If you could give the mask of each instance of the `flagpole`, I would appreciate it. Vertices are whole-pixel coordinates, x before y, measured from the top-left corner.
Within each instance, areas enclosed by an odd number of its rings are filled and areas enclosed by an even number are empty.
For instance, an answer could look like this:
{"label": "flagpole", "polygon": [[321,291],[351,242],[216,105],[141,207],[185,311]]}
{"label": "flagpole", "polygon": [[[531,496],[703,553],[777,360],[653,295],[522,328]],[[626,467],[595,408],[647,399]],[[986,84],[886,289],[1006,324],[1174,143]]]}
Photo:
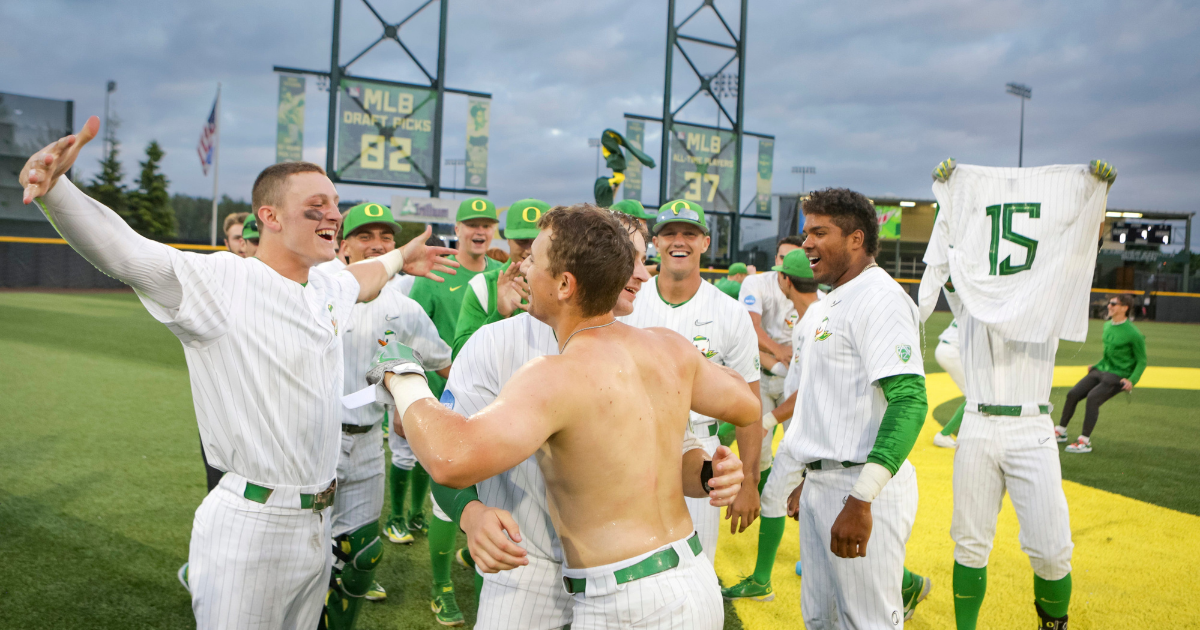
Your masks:
{"label": "flagpole", "polygon": [[219,82],[215,107],[214,124],[214,156],[213,167],[214,173],[212,207],[211,238],[211,245],[216,247],[217,241],[218,201],[218,190],[220,131],[219,119],[220,109],[220,99],[221,85]]}

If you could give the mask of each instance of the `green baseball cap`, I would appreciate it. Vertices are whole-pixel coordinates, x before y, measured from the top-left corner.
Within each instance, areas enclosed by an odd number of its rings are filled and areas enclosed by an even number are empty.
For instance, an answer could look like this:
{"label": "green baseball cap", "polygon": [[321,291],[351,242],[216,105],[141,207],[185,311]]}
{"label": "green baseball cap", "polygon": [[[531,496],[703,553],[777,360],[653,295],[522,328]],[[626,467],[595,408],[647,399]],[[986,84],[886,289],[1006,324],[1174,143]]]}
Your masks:
{"label": "green baseball cap", "polygon": [[653,234],[657,234],[668,223],[680,222],[691,224],[701,228],[704,234],[708,234],[709,230],[705,221],[704,211],[701,205],[689,200],[678,199],[668,202],[660,207],[655,218],[656,222],[653,227]]}
{"label": "green baseball cap", "polygon": [[540,231],[537,225],[538,220],[550,210],[550,205],[540,200],[530,198],[515,202],[508,208],[504,233],[504,239],[535,239]]}
{"label": "green baseball cap", "polygon": [[250,213],[244,221],[242,235],[243,239],[260,239],[260,234],[255,213]]}
{"label": "green baseball cap", "polygon": [[734,263],[728,267],[728,275],[744,274],[748,273],[748,269],[745,263]]}
{"label": "green baseball cap", "polygon": [[772,271],[777,271],[789,276],[799,278],[813,278],[814,274],[811,270],[809,260],[803,249],[797,249],[790,252],[784,257],[782,265],[776,265],[772,267]]}
{"label": "green baseball cap", "polygon": [[497,222],[499,221],[497,209],[493,202],[481,197],[473,197],[465,200],[460,203],[456,216],[456,222],[461,222],[476,219],[486,219]]}
{"label": "green baseball cap", "polygon": [[363,203],[352,207],[348,210],[343,219],[342,238],[346,238],[357,229],[363,226],[371,224],[384,224],[392,229],[393,234],[401,230],[401,226],[395,222],[391,209],[378,203]]}
{"label": "green baseball cap", "polygon": [[611,210],[623,213],[644,220],[654,219],[655,215],[646,211],[644,207],[639,201],[632,199],[626,199],[613,204],[610,208]]}

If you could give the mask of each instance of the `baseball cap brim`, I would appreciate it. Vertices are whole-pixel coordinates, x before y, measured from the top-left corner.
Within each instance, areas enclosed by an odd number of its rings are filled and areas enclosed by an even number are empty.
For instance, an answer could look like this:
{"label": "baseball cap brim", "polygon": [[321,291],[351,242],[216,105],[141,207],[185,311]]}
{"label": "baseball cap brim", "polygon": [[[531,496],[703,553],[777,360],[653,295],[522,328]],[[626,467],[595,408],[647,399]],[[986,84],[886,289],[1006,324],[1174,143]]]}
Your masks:
{"label": "baseball cap brim", "polygon": [[656,222],[653,228],[652,233],[656,235],[662,228],[671,223],[684,223],[698,227],[707,235],[710,231],[706,224],[691,219],[675,218],[662,221]]}
{"label": "baseball cap brim", "polygon": [[504,230],[504,238],[516,240],[523,239],[533,239],[537,237],[540,232],[540,230],[533,228],[525,228],[521,229]]}

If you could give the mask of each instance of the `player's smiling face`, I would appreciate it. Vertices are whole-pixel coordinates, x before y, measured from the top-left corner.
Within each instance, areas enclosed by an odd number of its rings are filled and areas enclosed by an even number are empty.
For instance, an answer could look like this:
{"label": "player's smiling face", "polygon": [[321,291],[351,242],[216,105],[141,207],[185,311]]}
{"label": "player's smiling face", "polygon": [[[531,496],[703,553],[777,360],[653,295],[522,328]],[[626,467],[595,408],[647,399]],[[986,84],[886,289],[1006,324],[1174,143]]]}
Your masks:
{"label": "player's smiling face", "polygon": [[635,261],[633,274],[618,297],[617,302],[613,310],[615,316],[626,316],[633,312],[635,299],[643,284],[651,279],[644,263],[646,252],[646,244],[642,235],[636,231],[631,236],[635,251]]}
{"label": "player's smiling face", "polygon": [[861,242],[861,233],[856,231],[849,235],[845,235],[840,227],[835,224],[829,215],[810,214],[805,217],[804,232],[806,236],[803,247],[808,258],[816,281],[821,284],[836,285],[838,280],[849,269],[855,234]]}
{"label": "player's smiling face", "polygon": [[358,228],[343,241],[343,246],[351,264],[379,256],[395,249],[395,240],[393,230],[386,225],[374,224]]}
{"label": "player's smiling face", "polygon": [[680,222],[666,224],[652,240],[661,256],[660,268],[662,273],[668,273],[676,277],[686,276],[699,269],[701,256],[709,248],[710,240],[699,227]]}
{"label": "player's smiling face", "polygon": [[475,256],[484,256],[493,240],[498,222],[487,219],[472,219],[455,224],[455,232],[458,239],[458,251],[464,253]]}
{"label": "player's smiling face", "polygon": [[561,276],[557,277],[550,271],[548,251],[552,234],[551,230],[543,230],[534,241],[529,255],[520,265],[521,273],[525,276],[529,287],[528,308],[530,315],[544,322],[548,322],[547,317],[560,310],[557,296],[561,283]]}
{"label": "player's smiling face", "polygon": [[315,172],[293,174],[288,178],[282,204],[278,208],[264,205],[257,212],[260,231],[265,239],[281,238],[284,249],[303,260],[310,266],[334,259],[337,248],[335,238],[342,217],[337,206],[339,198],[333,183],[325,175]]}

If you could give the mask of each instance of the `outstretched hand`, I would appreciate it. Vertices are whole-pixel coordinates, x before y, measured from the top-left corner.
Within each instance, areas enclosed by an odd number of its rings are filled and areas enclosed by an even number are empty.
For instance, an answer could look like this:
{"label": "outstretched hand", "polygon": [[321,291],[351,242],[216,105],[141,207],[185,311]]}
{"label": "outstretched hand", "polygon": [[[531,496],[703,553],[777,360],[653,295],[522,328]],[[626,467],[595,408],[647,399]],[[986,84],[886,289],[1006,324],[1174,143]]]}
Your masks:
{"label": "outstretched hand", "polygon": [[59,177],[66,173],[77,159],[80,149],[95,137],[99,131],[99,118],[93,115],[86,121],[82,130],[77,135],[69,135],[48,145],[30,157],[21,171],[19,180],[24,189],[23,203],[28,204],[48,193],[57,182]]}
{"label": "outstretched hand", "polygon": [[508,268],[499,276],[497,286],[497,309],[502,316],[507,318],[513,314],[517,309],[526,310],[528,305],[521,303],[528,300],[529,292],[528,285],[525,278],[521,273],[520,264],[510,264]]}
{"label": "outstretched hand", "polygon": [[425,277],[438,282],[445,282],[445,279],[432,272],[437,271],[456,276],[455,268],[460,266],[458,262],[445,258],[457,252],[453,249],[444,247],[426,245],[426,240],[432,235],[432,226],[427,226],[426,231],[400,248],[404,258],[403,271],[407,274],[418,277]]}
{"label": "outstretched hand", "polygon": [[940,163],[933,171],[932,174],[933,179],[943,182],[948,180],[956,166],[956,160],[953,158],[948,158]]}

